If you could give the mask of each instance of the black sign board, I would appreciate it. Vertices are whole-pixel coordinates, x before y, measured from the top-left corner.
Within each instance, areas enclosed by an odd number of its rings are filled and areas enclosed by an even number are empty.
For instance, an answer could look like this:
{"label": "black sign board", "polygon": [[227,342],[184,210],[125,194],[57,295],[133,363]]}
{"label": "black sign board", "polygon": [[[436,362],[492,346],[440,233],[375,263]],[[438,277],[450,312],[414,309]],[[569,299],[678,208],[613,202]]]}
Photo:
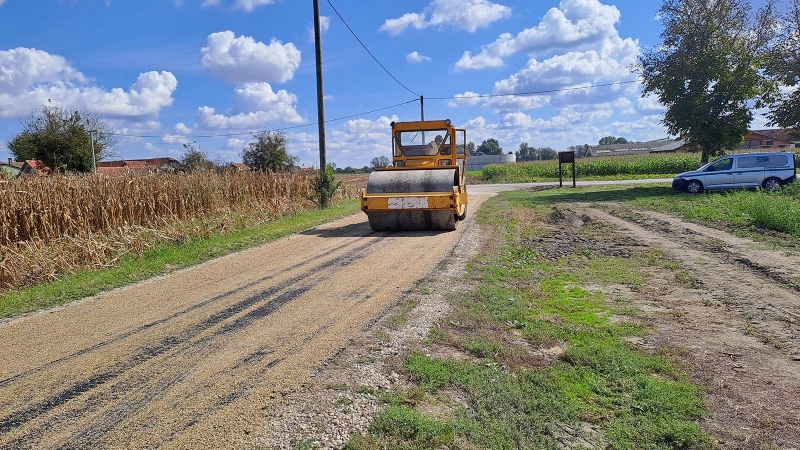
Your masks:
{"label": "black sign board", "polygon": [[576,187],[576,182],[575,159],[575,151],[565,151],[563,152],[559,152],[559,187],[563,186],[563,175],[562,164],[572,164],[572,169],[573,187]]}
{"label": "black sign board", "polygon": [[562,151],[564,152],[559,152],[559,163],[574,163],[575,157],[575,152],[573,151]]}

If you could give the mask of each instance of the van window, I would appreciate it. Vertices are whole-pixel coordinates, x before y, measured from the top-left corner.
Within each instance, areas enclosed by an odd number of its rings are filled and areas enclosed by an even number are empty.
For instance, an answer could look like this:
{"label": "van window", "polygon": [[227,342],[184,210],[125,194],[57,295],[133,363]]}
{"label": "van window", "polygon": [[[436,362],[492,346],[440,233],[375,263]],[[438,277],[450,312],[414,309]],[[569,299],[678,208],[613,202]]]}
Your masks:
{"label": "van window", "polygon": [[733,161],[732,158],[726,158],[719,160],[708,167],[707,171],[711,172],[714,171],[720,171],[731,170]]}
{"label": "van window", "polygon": [[745,156],[738,158],[738,168],[759,168],[784,167],[788,165],[788,155],[756,155],[754,156]]}

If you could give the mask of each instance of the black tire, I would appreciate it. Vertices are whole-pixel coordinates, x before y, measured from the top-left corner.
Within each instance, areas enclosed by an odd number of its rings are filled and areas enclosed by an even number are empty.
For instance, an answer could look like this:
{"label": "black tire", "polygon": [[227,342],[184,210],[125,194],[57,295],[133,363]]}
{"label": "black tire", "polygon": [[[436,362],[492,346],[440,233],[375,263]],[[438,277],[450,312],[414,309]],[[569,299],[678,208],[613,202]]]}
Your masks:
{"label": "black tire", "polygon": [[779,179],[773,177],[767,179],[763,182],[762,186],[765,191],[772,192],[779,190],[781,187],[781,183]]}
{"label": "black tire", "polygon": [[688,193],[694,194],[698,194],[703,192],[703,186],[701,182],[696,180],[691,180],[686,183],[684,190]]}
{"label": "black tire", "polygon": [[457,216],[457,220],[460,221],[466,220],[467,212],[468,205],[464,205],[464,211],[462,215]]}

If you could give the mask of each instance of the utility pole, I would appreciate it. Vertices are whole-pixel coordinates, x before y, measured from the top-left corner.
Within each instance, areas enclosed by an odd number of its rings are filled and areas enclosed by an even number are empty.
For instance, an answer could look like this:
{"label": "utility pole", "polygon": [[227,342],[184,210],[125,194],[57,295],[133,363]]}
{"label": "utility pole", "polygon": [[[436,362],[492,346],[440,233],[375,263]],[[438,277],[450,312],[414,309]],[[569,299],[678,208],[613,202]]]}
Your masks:
{"label": "utility pole", "polygon": [[[420,96],[420,100],[421,116],[421,121],[425,121],[424,114],[424,98],[421,94]],[[426,143],[425,137],[425,133],[426,132],[422,131],[422,135],[421,140],[422,138],[422,144],[425,145]]]}
{"label": "utility pole", "polygon": [[[320,179],[322,179],[327,169],[325,143],[324,98],[323,89],[322,66],[321,43],[321,35],[319,5],[319,0],[313,0],[314,16],[315,45],[316,67],[317,94],[318,112],[319,147]],[[320,195],[320,199],[321,207],[327,207],[325,195]]]}

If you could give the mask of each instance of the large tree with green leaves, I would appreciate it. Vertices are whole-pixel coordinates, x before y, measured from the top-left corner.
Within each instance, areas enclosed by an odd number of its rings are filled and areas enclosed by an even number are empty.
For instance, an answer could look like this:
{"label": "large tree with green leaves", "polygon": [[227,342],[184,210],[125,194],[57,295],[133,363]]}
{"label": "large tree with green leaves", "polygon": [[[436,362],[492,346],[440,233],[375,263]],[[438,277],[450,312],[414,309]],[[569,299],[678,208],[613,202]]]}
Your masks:
{"label": "large tree with green leaves", "polygon": [[754,12],[748,0],[664,0],[657,13],[663,26],[660,44],[640,54],[638,68],[644,84],[643,95],[653,94],[667,108],[662,121],[670,133],[686,140],[688,145],[702,152],[701,160],[705,162],[712,156],[718,155],[741,144],[752,120],[752,102],[763,90],[765,83],[759,71],[760,60],[772,35],[773,25],[770,21],[773,13],[772,0],[768,0],[761,10]]}
{"label": "large tree with green leaves", "polygon": [[769,126],[778,126],[789,131],[795,139],[800,139],[800,0],[791,0],[788,10],[780,18],[780,24],[776,38],[765,60],[764,71],[775,84],[775,90],[768,92],[765,98],[769,106],[769,111],[767,115],[770,121]]}
{"label": "large tree with green leaves", "polygon": [[215,163],[210,160],[205,152],[204,153],[196,143],[183,145],[186,151],[180,158],[180,162],[185,168],[187,172],[206,171],[210,171],[215,169]]}
{"label": "large tree with green leaves", "polygon": [[243,149],[242,156],[244,163],[261,170],[268,171],[274,171],[291,170],[297,162],[298,158],[288,153],[288,138],[283,132],[277,131],[264,131],[253,135],[252,140],[247,147]]}
{"label": "large tree with green leaves", "polygon": [[108,123],[100,119],[97,114],[86,111],[78,111],[68,107],[55,105],[48,105],[34,111],[20,121],[22,131],[11,139],[8,146],[16,161],[31,160],[41,160],[47,167],[60,172],[88,172],[93,169],[92,146],[96,163],[113,155],[116,144],[114,131]]}
{"label": "large tree with green leaves", "polygon": [[497,140],[493,138],[488,139],[483,141],[480,146],[476,149],[477,155],[499,155],[503,153],[503,149],[499,144]]}

